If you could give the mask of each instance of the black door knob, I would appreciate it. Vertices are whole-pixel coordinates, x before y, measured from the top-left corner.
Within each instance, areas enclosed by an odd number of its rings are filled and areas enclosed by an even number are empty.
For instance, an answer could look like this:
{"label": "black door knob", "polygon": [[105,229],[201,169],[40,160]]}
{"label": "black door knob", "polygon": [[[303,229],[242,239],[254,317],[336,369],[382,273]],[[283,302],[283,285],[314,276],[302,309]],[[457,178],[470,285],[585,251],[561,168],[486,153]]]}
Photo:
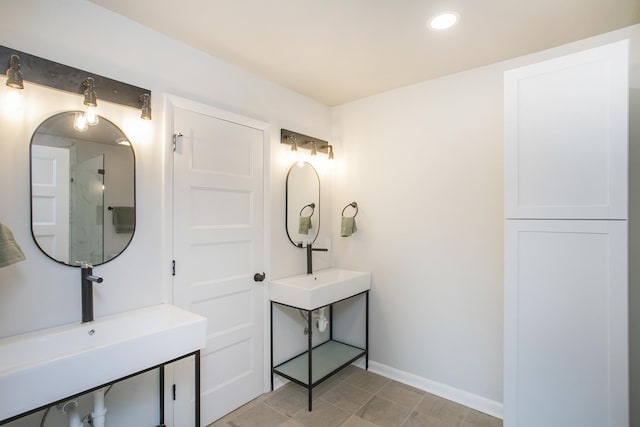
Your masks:
{"label": "black door knob", "polygon": [[264,273],[256,273],[254,276],[254,281],[259,282],[265,281],[264,280],[266,276],[266,273],[262,272]]}

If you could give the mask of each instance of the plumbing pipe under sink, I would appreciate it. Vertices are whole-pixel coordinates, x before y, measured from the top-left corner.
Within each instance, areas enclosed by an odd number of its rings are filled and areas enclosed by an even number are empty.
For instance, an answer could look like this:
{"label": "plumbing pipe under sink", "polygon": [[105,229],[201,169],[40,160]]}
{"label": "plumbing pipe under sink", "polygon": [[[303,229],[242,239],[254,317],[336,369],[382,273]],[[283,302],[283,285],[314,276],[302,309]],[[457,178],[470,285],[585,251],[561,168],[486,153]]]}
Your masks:
{"label": "plumbing pipe under sink", "polygon": [[94,408],[91,414],[92,418],[92,427],[105,427],[105,420],[107,411],[105,407],[104,400],[107,388],[104,388],[97,390],[93,393],[94,401]]}
{"label": "plumbing pipe under sink", "polygon": [[69,427],[83,427],[83,423],[80,417],[78,407],[78,403],[77,399],[72,399],[60,405],[58,405],[58,409],[68,416],[69,422]]}
{"label": "plumbing pipe under sink", "polygon": [[[106,414],[107,410],[104,401],[108,387],[100,389],[93,392],[94,403],[93,410],[91,413],[90,424],[93,427],[106,427]],[[80,416],[78,408],[78,399],[72,399],[57,406],[59,410],[68,416],[69,423],[69,427],[83,427],[85,425]],[[88,416],[84,418],[87,420]]]}
{"label": "plumbing pipe under sink", "polygon": [[329,322],[325,315],[325,308],[327,307],[323,307],[319,309],[318,310],[318,314],[316,324],[319,331],[319,332],[323,332],[325,331],[327,327]]}

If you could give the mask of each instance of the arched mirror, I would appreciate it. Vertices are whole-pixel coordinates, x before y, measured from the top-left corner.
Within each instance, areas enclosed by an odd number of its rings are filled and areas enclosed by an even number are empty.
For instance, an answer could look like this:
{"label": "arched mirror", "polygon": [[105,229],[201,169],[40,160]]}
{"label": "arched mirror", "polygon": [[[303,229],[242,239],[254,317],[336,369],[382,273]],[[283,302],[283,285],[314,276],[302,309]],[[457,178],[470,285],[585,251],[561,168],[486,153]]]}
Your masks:
{"label": "arched mirror", "polygon": [[286,229],[288,237],[292,244],[298,247],[302,247],[314,242],[317,238],[320,227],[320,182],[318,173],[310,163],[306,162],[296,163],[289,169],[286,180]]}
{"label": "arched mirror", "polygon": [[135,155],[129,140],[119,128],[104,117],[99,117],[98,123],[81,131],[74,128],[74,121],[78,112],[64,112],[48,118],[37,127],[31,139],[31,211],[32,235],[37,245],[47,256],[60,263],[77,266],[84,262],[100,265],[116,257],[126,249],[134,234],[136,218],[135,211]]}

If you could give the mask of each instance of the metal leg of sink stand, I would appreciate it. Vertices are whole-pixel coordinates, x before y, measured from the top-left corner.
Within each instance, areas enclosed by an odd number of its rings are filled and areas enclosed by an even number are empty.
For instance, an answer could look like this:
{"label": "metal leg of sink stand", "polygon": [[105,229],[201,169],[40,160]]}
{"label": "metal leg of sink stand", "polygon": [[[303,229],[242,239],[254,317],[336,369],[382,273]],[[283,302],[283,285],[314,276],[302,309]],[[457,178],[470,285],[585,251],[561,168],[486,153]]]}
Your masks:
{"label": "metal leg of sink stand", "polygon": [[201,380],[200,375],[201,371],[200,362],[200,350],[197,350],[194,355],[195,360],[195,427],[201,427],[201,391],[200,393],[201,386],[200,382]]}
{"label": "metal leg of sink stand", "polygon": [[274,366],[274,353],[273,322],[273,314],[274,304],[272,300],[270,303],[270,362],[271,384],[271,391],[275,390],[274,389],[274,374],[273,370]]}
{"label": "metal leg of sink stand", "polygon": [[365,294],[365,302],[366,306],[365,313],[365,364],[365,369],[368,370],[369,358],[369,291],[367,290]]}
{"label": "metal leg of sink stand", "polygon": [[333,340],[333,304],[330,304],[329,307],[329,323],[330,329],[329,334],[330,332],[329,339],[332,340]]}
{"label": "metal leg of sink stand", "polygon": [[308,326],[307,324],[308,330],[308,411],[312,411],[312,310],[307,311],[308,317]]}
{"label": "metal leg of sink stand", "polygon": [[164,420],[165,411],[164,398],[164,393],[165,389],[164,385],[165,379],[165,374],[164,365],[159,367],[159,422],[158,427],[166,427]]}

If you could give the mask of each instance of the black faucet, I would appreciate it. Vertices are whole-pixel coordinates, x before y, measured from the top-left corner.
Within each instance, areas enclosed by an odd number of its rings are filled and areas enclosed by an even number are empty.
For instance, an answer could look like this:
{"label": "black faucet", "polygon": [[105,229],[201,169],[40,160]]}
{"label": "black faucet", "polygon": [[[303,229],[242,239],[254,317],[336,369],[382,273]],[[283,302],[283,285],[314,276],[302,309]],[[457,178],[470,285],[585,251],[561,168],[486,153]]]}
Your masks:
{"label": "black faucet", "polygon": [[306,247],[307,261],[307,274],[313,274],[312,261],[312,252],[315,251],[321,251],[326,252],[329,250],[326,248],[314,248],[312,247],[312,243],[308,243]]}
{"label": "black faucet", "polygon": [[94,320],[93,307],[93,286],[92,282],[101,283],[103,282],[103,278],[93,275],[92,265],[87,263],[81,263],[81,289],[82,311],[82,323],[90,322]]}

